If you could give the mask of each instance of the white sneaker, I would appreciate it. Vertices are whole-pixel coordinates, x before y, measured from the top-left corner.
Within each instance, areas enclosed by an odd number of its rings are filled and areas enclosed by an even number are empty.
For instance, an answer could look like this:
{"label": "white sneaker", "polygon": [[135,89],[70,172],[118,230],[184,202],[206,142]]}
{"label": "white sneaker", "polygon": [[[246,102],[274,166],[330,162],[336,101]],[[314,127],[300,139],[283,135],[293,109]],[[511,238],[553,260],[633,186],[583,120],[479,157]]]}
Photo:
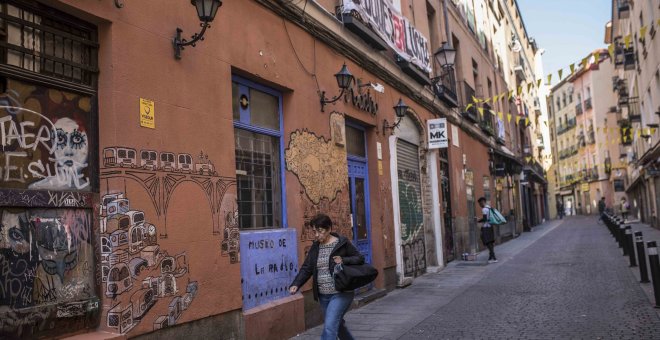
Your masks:
{"label": "white sneaker", "polygon": [[487,261],[489,262],[487,263],[496,263],[499,261],[496,259],[492,259]]}

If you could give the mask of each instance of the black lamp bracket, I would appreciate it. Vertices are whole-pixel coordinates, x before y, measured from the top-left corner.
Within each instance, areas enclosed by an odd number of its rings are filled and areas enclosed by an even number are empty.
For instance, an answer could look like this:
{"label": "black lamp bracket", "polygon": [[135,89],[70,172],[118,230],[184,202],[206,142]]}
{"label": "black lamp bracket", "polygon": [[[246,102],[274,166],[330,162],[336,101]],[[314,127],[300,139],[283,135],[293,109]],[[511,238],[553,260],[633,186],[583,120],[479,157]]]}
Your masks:
{"label": "black lamp bracket", "polygon": [[390,124],[387,120],[388,119],[384,119],[383,124],[383,133],[385,136],[387,129],[390,129],[390,135],[394,134],[394,129],[398,127],[401,122],[403,117],[399,118],[398,118],[395,124],[391,125]]}
{"label": "black lamp bracket", "polygon": [[324,112],[324,107],[326,104],[330,104],[335,102],[342,98],[343,95],[345,91],[346,90],[342,88],[340,93],[336,96],[331,99],[326,98],[325,93],[327,92],[323,91],[318,91],[319,94],[321,106],[321,112]]}
{"label": "black lamp bracket", "polygon": [[197,42],[201,40],[202,41],[204,40],[204,36],[206,29],[211,27],[209,23],[207,21],[199,23],[202,28],[200,32],[192,35],[190,41],[188,41],[184,38],[181,37],[183,30],[179,28],[176,29],[176,35],[173,39],[173,44],[175,51],[175,59],[181,59],[181,51],[185,49],[185,46],[190,46],[195,47]]}
{"label": "black lamp bracket", "polygon": [[124,6],[123,2],[120,0],[114,0],[114,3],[117,8],[123,8]]}

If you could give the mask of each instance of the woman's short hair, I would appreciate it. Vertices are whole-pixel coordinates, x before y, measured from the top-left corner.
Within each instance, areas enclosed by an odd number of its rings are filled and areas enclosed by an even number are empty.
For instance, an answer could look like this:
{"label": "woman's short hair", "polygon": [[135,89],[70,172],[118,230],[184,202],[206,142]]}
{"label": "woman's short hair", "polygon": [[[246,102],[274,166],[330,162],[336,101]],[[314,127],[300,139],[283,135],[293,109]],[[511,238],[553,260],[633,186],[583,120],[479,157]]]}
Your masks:
{"label": "woman's short hair", "polygon": [[319,213],[312,218],[309,223],[313,228],[322,228],[327,230],[331,229],[333,225],[332,221],[329,216],[325,214]]}

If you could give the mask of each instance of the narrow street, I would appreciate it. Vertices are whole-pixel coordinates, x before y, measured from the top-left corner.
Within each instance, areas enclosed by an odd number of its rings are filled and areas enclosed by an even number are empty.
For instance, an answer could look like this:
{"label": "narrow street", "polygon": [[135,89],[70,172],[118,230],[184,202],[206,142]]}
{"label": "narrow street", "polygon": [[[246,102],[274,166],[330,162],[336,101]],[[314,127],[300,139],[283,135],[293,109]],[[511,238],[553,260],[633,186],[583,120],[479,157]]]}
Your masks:
{"label": "narrow street", "polygon": [[[654,308],[635,275],[636,268],[630,269],[627,261],[605,227],[597,224],[594,216],[566,218],[562,221],[550,221],[519,237],[496,248],[500,261],[496,264],[484,265],[487,255],[482,252],[477,261],[472,263],[456,261],[439,273],[426,275],[407,288],[393,292],[375,303],[348,313],[347,318],[348,327],[358,339],[374,338],[389,339],[556,339],[660,339],[660,310]],[[643,226],[647,240],[658,239],[660,232]],[[295,339],[317,338],[322,328],[318,327]]]}

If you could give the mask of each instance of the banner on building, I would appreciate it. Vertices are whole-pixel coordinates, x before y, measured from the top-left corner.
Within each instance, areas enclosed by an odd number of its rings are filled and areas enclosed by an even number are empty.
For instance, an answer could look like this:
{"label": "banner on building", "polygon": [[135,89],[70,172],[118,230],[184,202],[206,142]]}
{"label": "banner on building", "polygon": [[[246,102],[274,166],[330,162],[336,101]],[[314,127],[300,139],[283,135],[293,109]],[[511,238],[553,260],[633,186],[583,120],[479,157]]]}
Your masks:
{"label": "banner on building", "polygon": [[429,149],[446,148],[448,147],[447,120],[446,118],[439,118],[437,119],[432,119],[427,121],[427,125],[429,146],[428,147]]}
{"label": "banner on building", "polygon": [[431,59],[429,48],[428,39],[394,8],[390,0],[381,0],[361,1],[345,0],[343,3],[343,9],[342,13],[351,14],[354,10],[359,14],[363,21],[369,24],[379,36],[405,60],[414,64],[427,73],[431,73]]}

